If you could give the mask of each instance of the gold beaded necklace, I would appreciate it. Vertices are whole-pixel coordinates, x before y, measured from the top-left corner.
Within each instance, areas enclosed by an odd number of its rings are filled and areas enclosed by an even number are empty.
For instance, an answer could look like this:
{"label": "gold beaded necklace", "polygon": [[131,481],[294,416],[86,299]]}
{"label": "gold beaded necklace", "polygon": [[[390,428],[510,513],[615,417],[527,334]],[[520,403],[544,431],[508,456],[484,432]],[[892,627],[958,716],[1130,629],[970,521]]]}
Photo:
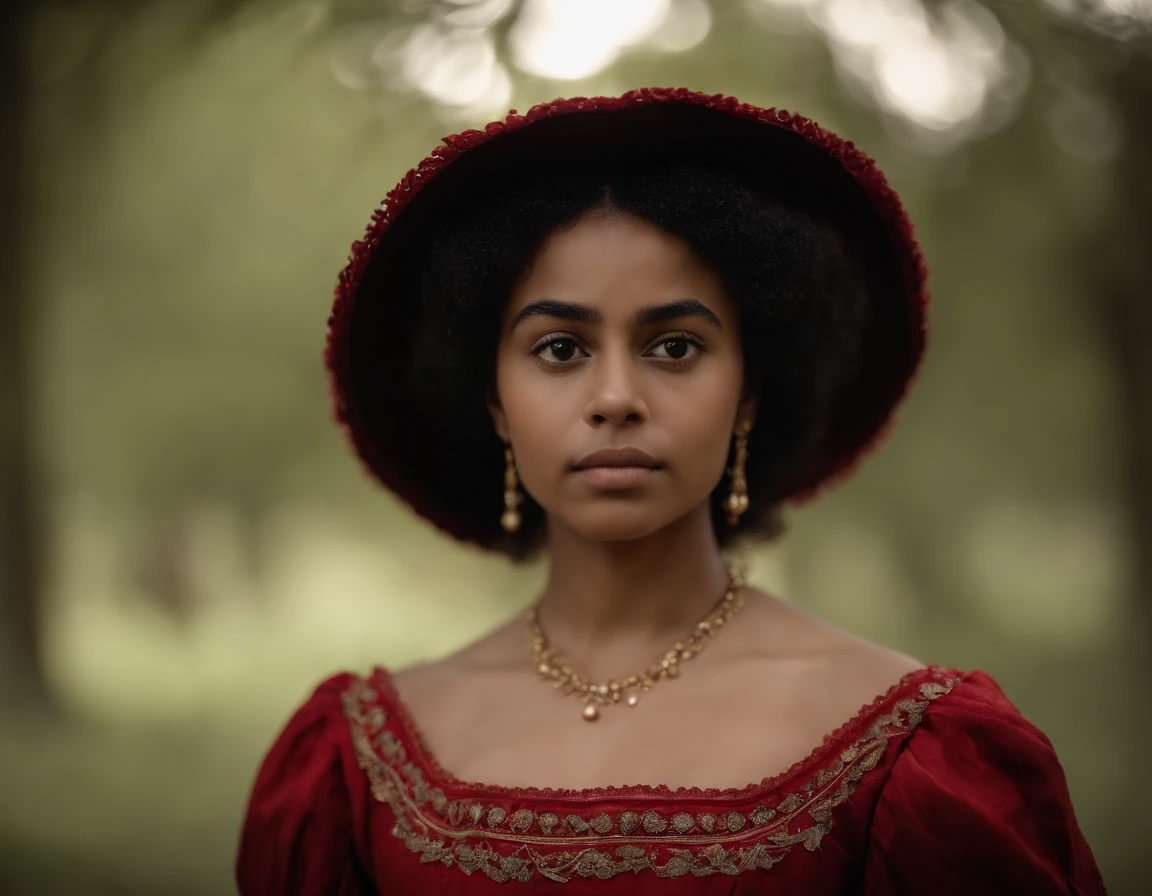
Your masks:
{"label": "gold beaded necklace", "polygon": [[690,659],[702,650],[708,639],[716,634],[744,604],[744,573],[738,566],[730,565],[728,569],[729,581],[724,595],[698,624],[686,640],[676,642],[661,660],[641,672],[621,681],[614,679],[598,684],[591,683],[573,669],[569,660],[550,645],[540,626],[539,617],[540,601],[536,601],[526,613],[528,644],[540,676],[566,695],[577,693],[584,699],[583,719],[594,722],[600,715],[599,707],[624,702],[629,706],[636,706],[639,701],[639,693],[624,694],[627,689],[639,687],[645,693],[659,680],[678,677],[680,661]]}

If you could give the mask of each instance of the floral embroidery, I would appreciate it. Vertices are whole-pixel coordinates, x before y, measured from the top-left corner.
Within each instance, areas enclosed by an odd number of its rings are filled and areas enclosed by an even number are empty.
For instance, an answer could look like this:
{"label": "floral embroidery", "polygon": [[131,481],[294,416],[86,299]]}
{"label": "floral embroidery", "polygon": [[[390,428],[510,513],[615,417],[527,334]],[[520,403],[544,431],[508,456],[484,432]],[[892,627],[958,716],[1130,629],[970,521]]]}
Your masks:
{"label": "floral embroidery", "polygon": [[[454,800],[425,780],[422,768],[410,761],[402,741],[386,727],[389,715],[377,702],[379,694],[369,681],[358,678],[341,698],[358,762],[367,775],[375,798],[390,805],[396,820],[392,830],[421,861],[456,865],[468,874],[479,870],[495,881],[528,881],[536,872],[553,881],[567,882],[577,876],[607,879],[623,872],[651,871],[661,878],[722,873],[733,875],[778,864],[797,843],[814,852],[832,827],[832,809],[848,800],[861,777],[879,764],[891,739],[907,735],[918,725],[929,702],[950,691],[959,678],[949,677],[920,684],[919,698],[906,697],[894,702],[890,711],[875,718],[864,733],[804,785],[772,806],[759,804],[746,813],[734,811],[721,815],[680,811],[668,817],[655,810],[595,814],[588,817],[522,808],[515,811],[473,800]],[[510,853],[500,852],[493,844],[511,844]]]}

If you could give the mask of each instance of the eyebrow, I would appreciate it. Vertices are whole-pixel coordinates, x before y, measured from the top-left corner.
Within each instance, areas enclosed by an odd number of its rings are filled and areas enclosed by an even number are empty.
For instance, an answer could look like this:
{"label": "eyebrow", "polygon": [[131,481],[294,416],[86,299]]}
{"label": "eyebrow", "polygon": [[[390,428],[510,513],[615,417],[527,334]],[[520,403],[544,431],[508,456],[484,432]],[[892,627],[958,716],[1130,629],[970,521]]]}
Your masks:
{"label": "eyebrow", "polygon": [[[510,324],[509,330],[515,329],[522,322],[533,317],[544,316],[554,317],[592,325],[601,325],[604,321],[603,315],[596,309],[576,303],[546,297],[529,303],[515,315]],[[701,318],[722,330],[720,319],[710,309],[696,299],[682,298],[667,303],[642,307],[632,317],[633,326],[640,327],[677,318],[692,316]]]}

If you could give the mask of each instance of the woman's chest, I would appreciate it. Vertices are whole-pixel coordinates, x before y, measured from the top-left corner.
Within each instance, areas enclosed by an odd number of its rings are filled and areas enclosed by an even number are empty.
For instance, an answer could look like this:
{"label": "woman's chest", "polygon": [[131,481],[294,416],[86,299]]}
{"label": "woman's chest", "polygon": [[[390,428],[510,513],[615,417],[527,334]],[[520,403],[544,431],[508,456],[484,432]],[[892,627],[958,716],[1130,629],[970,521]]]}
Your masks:
{"label": "woman's chest", "polygon": [[640,785],[679,788],[741,789],[785,772],[820,746],[830,726],[829,719],[788,703],[751,705],[733,696],[648,694],[638,706],[615,705],[603,709],[597,721],[584,721],[581,702],[574,700],[488,702],[456,700],[419,707],[422,739],[429,755],[457,780],[507,787],[579,790]]}
{"label": "woman's chest", "polygon": [[741,789],[788,770],[820,743],[820,736],[797,729],[772,731],[730,715],[644,721],[625,717],[591,723],[566,718],[550,726],[525,717],[497,727],[476,726],[462,732],[438,731],[430,741],[430,750],[446,770],[459,780],[519,788],[583,790],[641,785],[677,788]]}

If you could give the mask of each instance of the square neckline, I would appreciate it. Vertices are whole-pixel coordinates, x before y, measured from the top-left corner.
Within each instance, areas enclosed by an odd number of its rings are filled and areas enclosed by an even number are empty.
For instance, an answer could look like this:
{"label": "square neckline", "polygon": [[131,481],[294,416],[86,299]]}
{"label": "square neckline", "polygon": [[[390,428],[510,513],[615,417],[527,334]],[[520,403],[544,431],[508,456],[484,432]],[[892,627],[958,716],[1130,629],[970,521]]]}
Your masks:
{"label": "square neckline", "polygon": [[498,798],[514,798],[520,800],[582,803],[605,799],[636,798],[655,800],[716,799],[731,800],[782,792],[783,785],[793,781],[823,761],[834,751],[863,739],[864,734],[848,741],[848,735],[858,731],[889,705],[898,701],[909,691],[916,691],[925,683],[950,679],[963,680],[965,672],[929,661],[925,666],[910,670],[825,736],[808,754],[783,771],[742,787],[727,788],[684,786],[674,788],[661,784],[608,785],[586,788],[518,787],[463,780],[443,767],[429,746],[418,723],[396,688],[391,673],[386,666],[379,664],[373,666],[369,681],[386,700],[398,721],[399,732],[408,743],[417,764],[434,785],[445,791]]}

